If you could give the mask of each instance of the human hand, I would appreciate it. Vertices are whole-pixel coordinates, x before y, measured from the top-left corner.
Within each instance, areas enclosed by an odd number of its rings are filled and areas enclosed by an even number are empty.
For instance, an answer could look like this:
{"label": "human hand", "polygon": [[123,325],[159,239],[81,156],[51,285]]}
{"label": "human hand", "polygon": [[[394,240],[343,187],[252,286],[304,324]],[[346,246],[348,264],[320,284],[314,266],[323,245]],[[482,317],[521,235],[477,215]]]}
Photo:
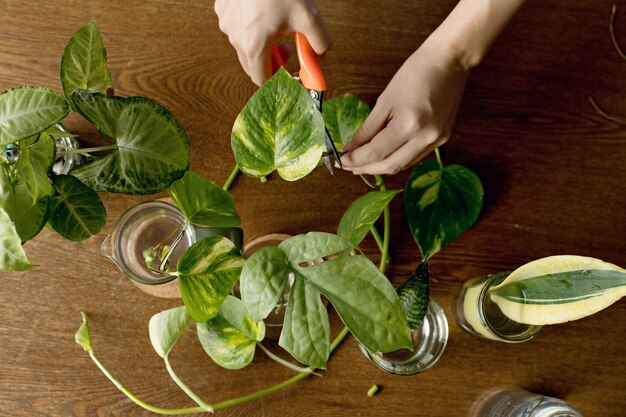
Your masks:
{"label": "human hand", "polygon": [[451,50],[426,42],[416,52],[412,54],[394,76],[377,101],[372,111],[352,140],[343,147],[344,154],[341,159],[344,168],[356,174],[394,174],[416,163],[436,148],[447,141],[451,132],[469,72],[460,62]]}
{"label": "human hand", "polygon": [[[279,36],[283,34],[297,31],[302,33],[306,36],[314,51],[319,55],[324,55],[332,43],[327,27],[314,0],[216,0],[214,6],[215,11],[218,17],[220,30],[227,35],[231,44],[235,47],[240,62],[244,70],[250,77],[255,84],[260,85],[271,76],[271,62],[270,58],[272,42]],[[288,55],[288,51],[283,47],[279,48],[284,59]]]}

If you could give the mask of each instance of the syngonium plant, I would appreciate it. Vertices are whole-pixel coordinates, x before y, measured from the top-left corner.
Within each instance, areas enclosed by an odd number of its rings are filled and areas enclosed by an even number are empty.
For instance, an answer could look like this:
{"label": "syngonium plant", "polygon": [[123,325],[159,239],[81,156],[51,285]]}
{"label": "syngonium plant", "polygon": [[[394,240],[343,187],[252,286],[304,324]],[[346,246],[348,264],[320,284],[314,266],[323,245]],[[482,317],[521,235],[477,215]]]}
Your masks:
{"label": "syngonium plant", "polygon": [[[429,292],[429,274],[426,254],[414,273],[396,291],[384,274],[389,258],[390,228],[390,201],[403,190],[387,190],[381,178],[377,177],[380,190],[370,192],[354,201],[344,214],[335,233],[311,232],[289,238],[276,247],[262,248],[244,262],[232,243],[223,237],[208,237],[192,245],[179,259],[176,271],[184,305],[158,313],[150,319],[149,332],[152,344],[176,384],[195,402],[197,406],[181,409],[165,409],[146,403],[125,388],[96,358],[89,339],[86,314],[75,338],[103,371],[128,398],[150,411],[166,414],[210,412],[257,398],[286,387],[325,367],[331,353],[349,332],[369,350],[386,352],[413,347],[409,332],[421,325],[428,306]],[[280,71],[253,96],[233,127],[233,148],[239,168],[248,175],[262,177],[275,170],[288,181],[301,178],[318,166],[324,142],[317,137],[323,130],[317,110],[303,88],[284,71]],[[208,403],[195,394],[175,373],[169,361],[169,355],[180,336],[193,321],[200,344],[214,362],[227,369],[240,369],[251,363],[257,348],[298,374],[284,382],[251,394],[217,403]],[[227,191],[233,175],[222,190],[208,180],[189,172],[170,187],[170,195],[190,223],[214,226],[226,219],[232,227],[240,224]],[[350,140],[369,113],[369,107],[355,96],[345,95],[329,101],[324,109],[323,120],[338,148]],[[467,203],[482,201],[482,189],[472,188],[467,193],[477,192],[472,199],[450,200],[433,191],[423,207],[435,204],[429,224],[455,221],[456,235],[450,233],[441,247],[450,242],[475,220],[464,218],[481,206],[465,207]],[[285,360],[271,352],[262,344],[265,334],[264,320],[273,311],[284,306],[284,291],[289,284],[288,298],[279,345],[304,367]],[[380,264],[377,268],[358,247],[370,232],[381,248]],[[321,300],[326,297],[346,326],[331,343],[328,308]],[[300,106],[308,116],[291,124],[289,106]],[[414,186],[425,184],[447,190],[441,177],[418,182]],[[406,206],[420,205],[419,192],[405,195]],[[422,234],[435,243],[441,233],[431,227]],[[238,280],[240,284],[241,299],[228,294]],[[374,225],[382,214],[384,230],[382,238]],[[437,250],[427,249],[431,255]]]}
{"label": "syngonium plant", "polygon": [[[189,169],[189,141],[183,129],[168,110],[153,100],[143,97],[119,97],[113,95],[113,82],[106,60],[106,50],[96,25],[89,23],[75,33],[66,46],[61,63],[61,80],[64,96],[45,88],[28,86],[9,89],[0,94],[0,226],[5,232],[0,235],[0,271],[23,271],[36,267],[27,260],[22,245],[37,235],[46,224],[65,238],[76,241],[84,240],[100,232],[106,221],[106,210],[97,193],[102,191],[131,194],[153,194],[164,190]],[[56,125],[69,114],[71,108],[97,127],[98,132],[111,144],[101,147],[77,149],[57,144],[56,139],[74,136]],[[68,175],[53,175],[52,168],[58,153],[78,153],[86,156],[86,163],[74,168]]]}

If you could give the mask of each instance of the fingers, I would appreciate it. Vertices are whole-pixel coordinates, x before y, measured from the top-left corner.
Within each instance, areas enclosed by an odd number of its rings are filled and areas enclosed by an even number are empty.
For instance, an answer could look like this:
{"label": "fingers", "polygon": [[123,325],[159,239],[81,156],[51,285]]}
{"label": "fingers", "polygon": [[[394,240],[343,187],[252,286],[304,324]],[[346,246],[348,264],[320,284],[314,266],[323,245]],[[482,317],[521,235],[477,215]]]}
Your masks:
{"label": "fingers", "polygon": [[244,53],[247,61],[247,67],[246,72],[254,83],[260,87],[271,75],[271,61],[270,57],[271,51],[271,37],[257,41],[250,42],[250,45]]}
{"label": "fingers", "polygon": [[387,122],[389,114],[387,109],[382,105],[377,104],[372,111],[363,124],[348,143],[343,146],[342,151],[345,152],[350,152],[371,140],[375,135],[381,131]]}
{"label": "fingers", "polygon": [[358,168],[382,160],[386,158],[403,145],[406,141],[405,137],[398,132],[392,122],[379,133],[370,141],[352,151],[345,154],[341,159],[343,165],[347,168]]}
{"label": "fingers", "polygon": [[318,56],[323,56],[332,45],[332,40],[326,24],[318,8],[316,7],[311,7],[304,10],[296,16],[291,26],[296,31],[304,34]]}
{"label": "fingers", "polygon": [[430,144],[424,148],[423,143],[417,140],[413,140],[407,142],[393,153],[386,159],[362,166],[352,170],[353,174],[388,175],[392,175],[404,169],[414,165],[425,157],[441,144],[437,143]]}

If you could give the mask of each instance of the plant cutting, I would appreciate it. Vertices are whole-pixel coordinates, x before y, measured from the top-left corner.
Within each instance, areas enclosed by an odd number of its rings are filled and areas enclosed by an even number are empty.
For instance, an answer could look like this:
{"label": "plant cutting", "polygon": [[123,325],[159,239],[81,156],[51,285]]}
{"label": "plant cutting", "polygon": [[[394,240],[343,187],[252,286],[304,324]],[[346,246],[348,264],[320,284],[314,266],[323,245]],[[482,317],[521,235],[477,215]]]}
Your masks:
{"label": "plant cutting", "polygon": [[[187,171],[189,163],[189,141],[184,131],[169,111],[155,101],[142,97],[114,97],[111,74],[106,62],[106,51],[97,27],[90,23],[81,28],[67,43],[61,63],[61,80],[64,96],[44,88],[28,86],[10,89],[0,94],[0,145],[3,151],[0,157],[0,208],[6,232],[0,249],[5,254],[0,265],[1,271],[18,271],[34,267],[26,259],[21,245],[36,236],[46,223],[63,237],[75,241],[80,241],[99,233],[105,223],[106,211],[96,192],[103,191],[132,194],[150,194],[162,191]],[[58,139],[74,136],[55,126],[68,115],[70,109],[78,112],[96,127],[101,135],[112,143],[105,146],[77,149],[63,145]],[[53,176],[52,169],[58,148],[68,154],[79,153],[86,157],[86,162],[66,175]]]}

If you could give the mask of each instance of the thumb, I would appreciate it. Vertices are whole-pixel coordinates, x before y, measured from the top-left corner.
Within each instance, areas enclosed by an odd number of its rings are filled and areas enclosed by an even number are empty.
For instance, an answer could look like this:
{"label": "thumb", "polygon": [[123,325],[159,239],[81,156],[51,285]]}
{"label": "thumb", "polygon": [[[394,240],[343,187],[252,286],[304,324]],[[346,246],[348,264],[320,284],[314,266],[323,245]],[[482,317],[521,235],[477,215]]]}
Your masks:
{"label": "thumb", "polygon": [[332,40],[325,22],[317,8],[314,10],[308,10],[297,20],[293,26],[293,29],[304,34],[315,52],[319,56],[323,56],[332,45]]}
{"label": "thumb", "polygon": [[374,136],[380,132],[385,126],[388,120],[388,112],[380,105],[376,105],[357,132],[354,135],[350,141],[343,146],[342,152],[350,152],[364,144],[370,142]]}

